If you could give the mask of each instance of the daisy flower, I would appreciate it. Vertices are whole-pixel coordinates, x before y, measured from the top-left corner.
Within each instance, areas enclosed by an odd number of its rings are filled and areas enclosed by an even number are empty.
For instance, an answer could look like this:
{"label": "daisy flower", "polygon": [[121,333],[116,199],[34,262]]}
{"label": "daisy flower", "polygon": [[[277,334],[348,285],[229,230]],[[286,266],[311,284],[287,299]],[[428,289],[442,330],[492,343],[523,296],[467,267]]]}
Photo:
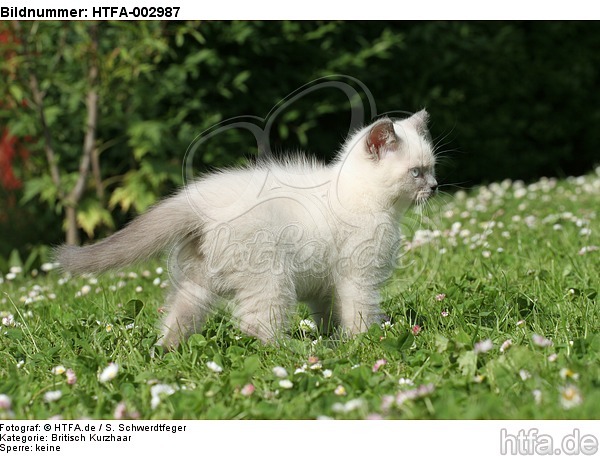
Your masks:
{"label": "daisy flower", "polygon": [[151,408],[154,409],[160,404],[161,398],[165,396],[169,396],[175,393],[176,391],[172,386],[165,384],[157,384],[152,386],[150,391],[151,395]]}
{"label": "daisy flower", "polygon": [[593,245],[589,246],[585,246],[581,248],[578,252],[579,255],[583,255],[587,253],[600,250],[600,247]]}
{"label": "daisy flower", "polygon": [[409,390],[399,392],[395,399],[398,406],[401,406],[405,401],[415,399],[426,396],[430,394],[435,390],[435,386],[432,384],[428,384],[426,385],[421,385],[416,388]]}
{"label": "daisy flower", "polygon": [[125,419],[127,415],[127,410],[125,402],[119,402],[116,407],[113,415],[115,420],[116,419],[118,420]]}
{"label": "daisy flower", "polygon": [[58,366],[53,367],[51,372],[56,375],[61,375],[66,372],[66,368],[62,365],[58,365]]}
{"label": "daisy flower", "polygon": [[112,380],[117,376],[119,368],[118,364],[114,363],[111,362],[99,375],[99,380],[101,383],[105,383],[110,381]]}
{"label": "daisy flower", "polygon": [[308,367],[306,363],[300,367],[295,370],[294,373],[295,374],[305,373],[307,368]]}
{"label": "daisy flower", "polygon": [[519,375],[522,380],[525,381],[531,378],[531,374],[526,370],[525,369],[521,369],[519,372]]}
{"label": "daisy flower", "polygon": [[395,397],[390,395],[383,395],[381,399],[381,410],[384,411],[388,411],[394,403],[395,401]]}
{"label": "daisy flower", "polygon": [[206,363],[206,366],[211,370],[216,373],[221,373],[223,370],[223,368],[215,362],[214,361],[210,361]]}
{"label": "daisy flower", "polygon": [[286,369],[280,366],[277,366],[273,368],[272,371],[275,376],[279,378],[284,378],[288,376]]}
{"label": "daisy flower", "polygon": [[282,388],[287,389],[291,389],[293,386],[293,382],[287,379],[284,379],[279,381],[279,386]]}
{"label": "daisy flower", "polygon": [[373,372],[377,372],[381,367],[387,364],[387,360],[383,359],[380,359],[376,361],[373,366],[372,369]]}
{"label": "daisy flower", "polygon": [[345,396],[347,393],[345,387],[342,385],[338,385],[334,391],[334,394],[338,396]]}
{"label": "daisy flower", "polygon": [[45,272],[48,272],[54,269],[55,268],[55,264],[53,263],[43,263],[41,266],[41,270]]}
{"label": "daisy flower", "polygon": [[10,397],[5,394],[0,394],[0,410],[7,410],[11,409],[12,405],[12,401],[11,401]]}
{"label": "daisy flower", "polygon": [[533,334],[532,339],[533,342],[536,346],[541,347],[548,347],[553,345],[553,342],[550,340],[541,335],[537,334]]}
{"label": "daisy flower", "polygon": [[561,388],[560,391],[560,400],[561,404],[564,409],[569,409],[577,406],[581,404],[583,400],[581,395],[577,387],[573,385],[568,385]]}
{"label": "daisy flower", "polygon": [[2,317],[2,325],[7,327],[12,326],[16,326],[16,323],[14,319],[14,315],[10,314],[9,314]]}
{"label": "daisy flower", "polygon": [[48,403],[58,401],[62,396],[62,391],[58,390],[54,391],[49,391],[44,394],[44,401]]}
{"label": "daisy flower", "polygon": [[491,340],[492,339],[486,339],[475,343],[474,348],[475,355],[476,354],[485,353],[489,351],[493,348],[493,344]]}
{"label": "daisy flower", "polygon": [[312,320],[308,319],[304,319],[299,323],[299,327],[303,332],[308,333],[316,332],[317,330],[317,326]]}
{"label": "daisy flower", "polygon": [[364,403],[363,399],[358,398],[350,400],[344,404],[340,403],[336,403],[332,405],[332,411],[336,412],[347,413],[358,409],[363,407]]}
{"label": "daisy flower", "polygon": [[566,368],[562,368],[559,373],[560,377],[564,380],[568,379],[577,380],[579,379],[579,374],[574,372],[570,369]]}
{"label": "daisy flower", "polygon": [[512,345],[513,344],[512,339],[507,339],[509,340],[504,341],[501,346],[500,348],[500,352],[503,353],[509,349]]}
{"label": "daisy flower", "polygon": [[66,373],[67,384],[72,385],[74,385],[77,381],[77,377],[75,373],[72,369],[68,369],[67,368]]}
{"label": "daisy flower", "polygon": [[250,396],[254,393],[255,389],[254,385],[250,384],[245,384],[240,391],[240,393],[244,396]]}
{"label": "daisy flower", "polygon": [[80,293],[82,295],[88,295],[91,290],[91,286],[86,284],[81,288]]}

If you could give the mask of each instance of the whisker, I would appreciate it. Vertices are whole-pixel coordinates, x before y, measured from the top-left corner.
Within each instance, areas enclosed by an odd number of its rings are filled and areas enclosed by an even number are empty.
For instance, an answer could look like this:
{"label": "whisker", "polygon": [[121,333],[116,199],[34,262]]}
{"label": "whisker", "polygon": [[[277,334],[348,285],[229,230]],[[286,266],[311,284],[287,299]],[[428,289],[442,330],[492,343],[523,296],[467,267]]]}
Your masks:
{"label": "whisker", "polygon": [[439,191],[439,197],[442,198],[446,198],[451,201],[453,201],[457,198],[452,194],[447,192],[441,191]]}
{"label": "whisker", "polygon": [[434,152],[434,156],[437,157],[435,158],[442,157],[452,154],[450,153],[462,153],[462,151],[461,150],[457,148],[454,148],[452,149],[435,150]]}
{"label": "whisker", "polygon": [[452,161],[451,157],[447,156],[443,157],[440,158],[436,157],[435,158],[436,165],[446,165],[450,163],[452,163]]}
{"label": "whisker", "polygon": [[[438,148],[441,142],[443,141],[451,135],[454,131],[456,127],[456,124],[451,128],[452,129],[442,136],[440,136],[434,140],[434,150]],[[452,141],[447,141],[450,142]]]}
{"label": "whisker", "polygon": [[463,186],[462,184],[466,184],[470,183],[468,181],[464,181],[464,182],[453,183],[439,184],[437,189],[445,187],[450,187],[459,189],[464,190],[468,190],[471,188],[467,186]]}

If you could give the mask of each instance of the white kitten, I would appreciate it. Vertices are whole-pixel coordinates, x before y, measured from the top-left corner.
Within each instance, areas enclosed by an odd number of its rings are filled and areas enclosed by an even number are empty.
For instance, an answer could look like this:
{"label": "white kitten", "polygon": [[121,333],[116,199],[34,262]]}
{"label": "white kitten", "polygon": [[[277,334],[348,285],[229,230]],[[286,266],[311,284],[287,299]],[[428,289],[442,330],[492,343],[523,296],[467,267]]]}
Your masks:
{"label": "white kitten", "polygon": [[121,230],[101,242],[85,247],[61,246],[56,255],[64,269],[73,273],[100,272],[142,260],[171,247],[170,270],[173,286],[167,300],[169,311],[163,323],[163,344],[172,347],[200,328],[222,299],[226,298],[242,330],[265,341],[272,340],[283,327],[300,300],[308,303],[318,324],[326,328],[332,320],[350,335],[363,331],[381,318],[379,287],[391,275],[400,240],[399,219],[410,204],[427,200],[437,188],[434,172],[435,159],[426,126],[428,114],[423,110],[404,120],[381,119],[353,134],[342,148],[336,160],[329,167],[299,156],[283,162],[269,161],[242,169],[226,170],[205,176],[154,207]]}

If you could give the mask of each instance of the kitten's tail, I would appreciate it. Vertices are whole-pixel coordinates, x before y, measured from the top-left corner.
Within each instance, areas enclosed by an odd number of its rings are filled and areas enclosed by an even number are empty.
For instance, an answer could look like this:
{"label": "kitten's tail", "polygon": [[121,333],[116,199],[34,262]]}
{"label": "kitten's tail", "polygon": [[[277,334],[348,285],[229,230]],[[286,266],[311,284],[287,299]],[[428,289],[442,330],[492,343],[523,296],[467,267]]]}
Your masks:
{"label": "kitten's tail", "polygon": [[202,224],[200,214],[191,206],[184,193],[180,193],[158,204],[142,215],[136,218],[124,228],[105,239],[95,244],[82,247],[65,245],[58,247],[55,251],[55,258],[60,264],[62,269],[76,275],[90,272],[99,273],[110,269],[123,267],[141,260],[153,257],[175,242],[195,233],[199,235]]}

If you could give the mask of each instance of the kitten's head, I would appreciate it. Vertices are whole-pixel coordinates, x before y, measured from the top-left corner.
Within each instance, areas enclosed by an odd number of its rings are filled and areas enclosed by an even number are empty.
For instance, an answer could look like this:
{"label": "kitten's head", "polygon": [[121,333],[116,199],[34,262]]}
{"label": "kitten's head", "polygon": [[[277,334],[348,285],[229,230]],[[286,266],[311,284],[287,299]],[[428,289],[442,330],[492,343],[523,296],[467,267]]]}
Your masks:
{"label": "kitten's head", "polygon": [[424,109],[408,118],[399,120],[387,118],[380,119],[368,127],[366,135],[362,139],[364,146],[362,150],[368,161],[370,179],[379,180],[378,184],[386,188],[389,195],[396,205],[406,207],[413,203],[423,203],[435,193],[438,185],[435,176],[435,158],[427,127],[428,114]]}

